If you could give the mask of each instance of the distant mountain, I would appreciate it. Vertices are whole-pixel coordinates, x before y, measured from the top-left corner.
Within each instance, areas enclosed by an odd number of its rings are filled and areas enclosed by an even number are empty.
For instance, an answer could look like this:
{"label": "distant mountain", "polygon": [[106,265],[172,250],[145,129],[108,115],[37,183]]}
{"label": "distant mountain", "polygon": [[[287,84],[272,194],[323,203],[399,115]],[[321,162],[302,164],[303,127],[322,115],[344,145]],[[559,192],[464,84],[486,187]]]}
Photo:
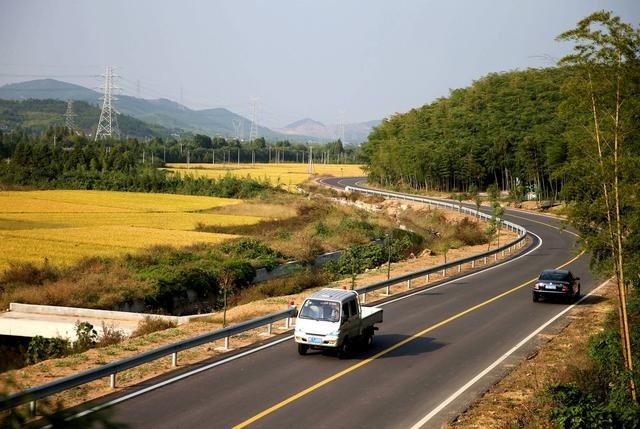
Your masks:
{"label": "distant mountain", "polygon": [[[116,108],[118,112],[151,124],[155,124],[174,131],[183,130],[183,131],[230,138],[235,137],[234,121],[240,124],[246,138],[249,132],[251,121],[224,108],[220,108],[201,110],[194,110],[173,101],[165,99],[148,100],[124,95],[117,95]],[[81,100],[93,105],[100,107],[102,103],[99,92],[77,85],[52,79],[43,79],[5,85],[0,87],[0,99],[13,100],[44,99],[67,100]],[[269,128],[258,126],[258,134],[268,140],[291,139],[290,136],[272,131]],[[313,137],[296,135],[297,140],[307,141]]]}
{"label": "distant mountain", "polygon": [[[327,125],[309,118],[305,118],[292,123],[276,131],[292,136],[301,136],[303,135],[315,137],[324,140],[334,140],[342,137],[342,130],[340,124],[331,124]],[[344,137],[345,143],[360,143],[366,140],[373,127],[379,125],[381,120],[373,120],[368,122],[345,124],[344,129]]]}

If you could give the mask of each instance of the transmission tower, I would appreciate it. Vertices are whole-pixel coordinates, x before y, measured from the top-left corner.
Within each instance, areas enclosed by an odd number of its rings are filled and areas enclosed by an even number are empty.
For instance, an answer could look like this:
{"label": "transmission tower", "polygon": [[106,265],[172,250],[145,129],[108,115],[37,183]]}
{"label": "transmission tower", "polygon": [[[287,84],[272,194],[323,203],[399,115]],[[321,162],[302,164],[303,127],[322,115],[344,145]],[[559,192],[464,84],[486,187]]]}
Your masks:
{"label": "transmission tower", "polygon": [[243,122],[241,119],[237,118],[232,120],[233,128],[234,126],[235,135],[235,139],[238,140],[242,140],[243,138],[243,130],[242,128]]}
{"label": "transmission tower", "polygon": [[257,107],[258,99],[253,97],[252,102],[252,119],[249,137],[249,141],[251,142],[255,141],[258,137],[257,116]]}
{"label": "transmission tower", "polygon": [[344,110],[340,110],[339,113],[339,121],[338,130],[339,138],[344,145],[345,142],[345,122],[346,111]]}
{"label": "transmission tower", "polygon": [[119,131],[117,121],[117,112],[115,109],[113,101],[118,100],[113,95],[114,90],[119,89],[113,85],[113,80],[115,76],[113,73],[113,67],[107,66],[105,74],[101,76],[105,77],[105,83],[103,89],[104,92],[102,97],[103,103],[100,117],[95,136],[96,142],[99,138],[114,137],[119,137]]}
{"label": "transmission tower", "polygon": [[77,132],[77,127],[74,119],[77,115],[74,113],[73,108],[73,100],[69,99],[68,99],[67,103],[67,107],[66,111],[64,115],[65,121],[65,125],[70,132]]}

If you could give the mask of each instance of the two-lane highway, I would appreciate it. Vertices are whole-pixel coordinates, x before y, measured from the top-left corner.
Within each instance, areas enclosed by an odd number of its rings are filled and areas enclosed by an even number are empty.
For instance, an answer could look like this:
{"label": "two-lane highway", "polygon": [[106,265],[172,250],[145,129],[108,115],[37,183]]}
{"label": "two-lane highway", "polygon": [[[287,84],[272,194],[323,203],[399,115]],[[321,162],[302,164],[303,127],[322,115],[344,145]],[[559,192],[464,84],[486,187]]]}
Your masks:
{"label": "two-lane highway", "polygon": [[344,360],[322,353],[299,356],[289,334],[281,337],[278,343],[257,352],[157,388],[113,405],[113,417],[136,428],[235,427],[375,427],[386,428],[437,427],[460,411],[503,372],[505,366],[517,360],[532,343],[527,341],[513,353],[512,349],[542,326],[567,308],[567,304],[531,302],[530,282],[545,268],[567,266],[581,277],[583,295],[596,286],[588,271],[586,257],[577,257],[574,250],[575,236],[561,229],[558,222],[539,215],[518,212],[513,215],[508,210],[504,218],[525,227],[532,233],[533,242],[523,255],[507,263],[384,303],[385,318],[370,350]]}

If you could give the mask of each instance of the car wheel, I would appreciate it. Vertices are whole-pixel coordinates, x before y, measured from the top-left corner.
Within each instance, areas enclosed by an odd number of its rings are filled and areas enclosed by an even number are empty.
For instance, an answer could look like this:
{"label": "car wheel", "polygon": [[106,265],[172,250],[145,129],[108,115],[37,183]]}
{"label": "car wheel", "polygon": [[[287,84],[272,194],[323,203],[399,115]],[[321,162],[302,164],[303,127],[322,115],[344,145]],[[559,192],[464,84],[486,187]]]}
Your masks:
{"label": "car wheel", "polygon": [[301,355],[306,355],[307,352],[309,348],[310,347],[306,344],[298,344],[298,353]]}
{"label": "car wheel", "polygon": [[537,293],[533,293],[532,296],[533,302],[538,302],[539,300],[539,295]]}

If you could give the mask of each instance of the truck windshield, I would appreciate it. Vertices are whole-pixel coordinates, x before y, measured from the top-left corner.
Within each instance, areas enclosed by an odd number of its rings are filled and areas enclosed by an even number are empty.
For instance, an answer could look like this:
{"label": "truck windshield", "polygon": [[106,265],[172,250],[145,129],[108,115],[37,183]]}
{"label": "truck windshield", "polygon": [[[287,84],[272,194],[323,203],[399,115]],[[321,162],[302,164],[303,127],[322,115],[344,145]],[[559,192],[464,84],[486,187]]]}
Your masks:
{"label": "truck windshield", "polygon": [[306,299],[299,314],[299,318],[336,322],[340,320],[340,308],[337,302],[328,301],[312,299]]}

